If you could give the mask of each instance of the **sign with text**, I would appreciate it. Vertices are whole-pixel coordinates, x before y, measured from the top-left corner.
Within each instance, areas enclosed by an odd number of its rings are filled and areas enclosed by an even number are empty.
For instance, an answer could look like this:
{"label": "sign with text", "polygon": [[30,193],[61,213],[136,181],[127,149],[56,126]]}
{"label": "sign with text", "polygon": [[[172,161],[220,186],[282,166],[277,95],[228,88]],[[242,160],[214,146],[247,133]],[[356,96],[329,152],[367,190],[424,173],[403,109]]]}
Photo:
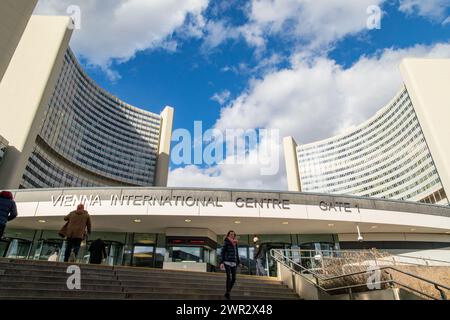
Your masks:
{"label": "sign with text", "polygon": [[[134,195],[126,195],[112,194],[107,201],[109,205],[114,207],[119,206],[148,206],[191,207],[213,207],[220,208],[224,206],[219,197],[204,196],[206,197],[184,196],[172,196]],[[289,200],[274,198],[262,198],[240,197],[233,202],[237,208],[258,208],[290,210],[290,205]],[[102,202],[100,195],[61,195],[57,196],[52,196],[51,201],[54,207],[73,207],[81,203],[87,206],[102,206]]]}
{"label": "sign with text", "polygon": [[324,201],[320,201],[319,206],[322,211],[338,212],[351,213],[353,213],[352,208],[356,209],[359,214],[360,212],[360,208],[358,204],[352,205],[351,203],[347,202],[335,202],[331,201],[331,202]]}

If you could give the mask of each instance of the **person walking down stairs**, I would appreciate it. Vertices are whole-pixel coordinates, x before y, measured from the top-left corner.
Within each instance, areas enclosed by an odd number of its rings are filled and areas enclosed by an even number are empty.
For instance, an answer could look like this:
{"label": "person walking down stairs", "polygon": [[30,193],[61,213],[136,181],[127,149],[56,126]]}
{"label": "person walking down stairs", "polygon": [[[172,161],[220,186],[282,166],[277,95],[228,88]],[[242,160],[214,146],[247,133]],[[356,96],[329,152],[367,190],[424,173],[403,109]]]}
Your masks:
{"label": "person walking down stairs", "polygon": [[91,222],[89,213],[84,209],[84,205],[80,204],[75,211],[70,212],[64,219],[66,223],[59,232],[60,236],[66,237],[67,243],[64,258],[64,262],[68,262],[73,248],[75,258],[77,256],[82,242],[91,231]]}
{"label": "person walking down stairs", "polygon": [[13,198],[13,194],[10,192],[6,191],[2,191],[1,193],[0,191],[0,239],[3,237],[4,231],[6,227],[7,222],[14,220],[17,216],[17,209],[16,204]]}
{"label": "person walking down stairs", "polygon": [[236,280],[236,276],[237,266],[240,265],[240,260],[238,252],[238,247],[237,243],[236,234],[234,231],[229,231],[225,238],[221,253],[221,260],[220,269],[223,270],[225,269],[227,277],[226,278],[226,290],[225,297],[227,300],[231,300],[230,294]]}

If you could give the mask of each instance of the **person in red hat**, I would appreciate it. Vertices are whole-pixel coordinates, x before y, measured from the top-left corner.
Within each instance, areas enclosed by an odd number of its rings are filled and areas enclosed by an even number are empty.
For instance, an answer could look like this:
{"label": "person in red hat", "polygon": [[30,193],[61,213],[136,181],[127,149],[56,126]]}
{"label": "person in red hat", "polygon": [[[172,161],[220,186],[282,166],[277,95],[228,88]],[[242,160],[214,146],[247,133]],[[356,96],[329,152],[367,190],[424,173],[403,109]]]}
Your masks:
{"label": "person in red hat", "polygon": [[17,217],[17,209],[15,201],[14,201],[12,193],[7,191],[3,191],[1,192],[0,193],[0,238],[2,238],[6,227],[7,222],[11,221]]}

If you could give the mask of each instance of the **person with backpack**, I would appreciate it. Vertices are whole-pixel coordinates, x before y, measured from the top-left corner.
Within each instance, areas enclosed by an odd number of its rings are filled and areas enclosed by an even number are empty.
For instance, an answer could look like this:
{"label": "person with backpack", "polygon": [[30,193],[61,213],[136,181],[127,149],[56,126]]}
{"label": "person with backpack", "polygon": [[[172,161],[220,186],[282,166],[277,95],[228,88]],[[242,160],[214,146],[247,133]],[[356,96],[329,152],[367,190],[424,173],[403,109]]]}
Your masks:
{"label": "person with backpack", "polygon": [[14,220],[17,216],[17,207],[15,202],[13,198],[13,194],[10,192],[6,191],[2,191],[1,193],[0,191],[0,238],[2,238],[3,237],[7,222]]}
{"label": "person with backpack", "polygon": [[83,204],[79,204],[77,207],[77,210],[71,212],[63,219],[67,222],[59,232],[60,235],[66,237],[67,243],[64,258],[64,262],[68,262],[73,248],[75,258],[77,256],[81,245],[81,243],[86,236],[91,233],[91,222],[89,213],[85,210]]}

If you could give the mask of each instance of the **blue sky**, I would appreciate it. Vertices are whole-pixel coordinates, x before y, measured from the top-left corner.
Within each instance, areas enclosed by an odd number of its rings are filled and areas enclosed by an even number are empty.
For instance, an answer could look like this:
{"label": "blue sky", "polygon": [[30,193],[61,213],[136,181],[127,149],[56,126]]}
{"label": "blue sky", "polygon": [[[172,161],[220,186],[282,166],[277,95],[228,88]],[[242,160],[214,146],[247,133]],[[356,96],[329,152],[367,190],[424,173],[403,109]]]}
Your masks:
{"label": "blue sky", "polygon": [[[71,44],[90,76],[107,90],[133,105],[156,112],[168,105],[175,107],[174,129],[185,128],[192,131],[194,121],[201,120],[204,128],[279,128],[281,136],[292,135],[300,143],[306,143],[338,133],[365,120],[384,105],[400,89],[401,80],[397,67],[403,57],[412,56],[450,58],[450,0],[347,0],[249,0],[245,1],[193,0],[118,0],[107,4],[103,1],[40,0],[37,14],[67,14],[67,7],[73,3],[81,8],[81,29],[75,31]],[[286,189],[283,156],[280,148],[280,170],[275,176],[262,176],[254,167],[218,164],[214,166],[196,165],[179,167],[172,165],[169,184],[180,186],[210,186],[279,189]],[[365,10],[371,5],[376,5],[382,10],[381,29],[368,29],[366,23],[369,16]]]}

